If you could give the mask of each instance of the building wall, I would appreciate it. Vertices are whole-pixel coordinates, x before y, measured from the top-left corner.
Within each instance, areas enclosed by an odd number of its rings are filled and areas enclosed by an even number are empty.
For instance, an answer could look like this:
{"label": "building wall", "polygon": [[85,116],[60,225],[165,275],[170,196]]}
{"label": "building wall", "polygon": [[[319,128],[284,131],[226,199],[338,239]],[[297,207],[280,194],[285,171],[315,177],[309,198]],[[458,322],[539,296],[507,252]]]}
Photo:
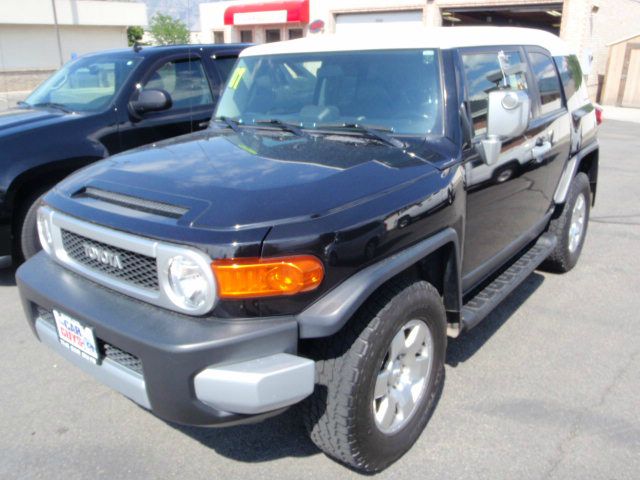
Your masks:
{"label": "building wall", "polygon": [[593,52],[593,70],[588,78],[588,84],[593,93],[597,86],[601,89],[606,69],[609,52],[608,44],[630,36],[640,34],[640,3],[629,0],[602,0],[594,3],[599,4],[599,9],[594,15],[592,25],[590,29],[590,39],[588,48]]}
{"label": "building wall", "polygon": [[[56,35],[55,27],[47,25],[0,25],[0,71],[35,70],[58,69],[61,64]],[[62,63],[71,59],[72,54],[81,55],[87,53],[101,50],[127,47],[126,27],[70,26],[60,26],[60,35],[62,50]]]}
{"label": "building wall", "polygon": [[[224,31],[225,43],[239,42],[238,35],[231,26],[224,26],[224,11],[231,5],[238,3],[236,0],[230,0],[213,3],[203,3],[199,5],[201,33],[198,38],[205,43],[214,43],[213,31]],[[263,3],[263,0],[246,0],[241,3]]]}
{"label": "building wall", "polygon": [[[89,25],[112,26],[147,25],[146,4],[127,1],[72,0],[55,0],[58,23],[62,25]],[[51,0],[0,0],[2,7],[0,11],[0,24],[26,24],[45,25],[54,23],[54,15]]]}
{"label": "building wall", "polygon": [[59,27],[62,58],[59,51],[51,0],[0,0],[0,91],[30,90],[43,80],[62,64],[72,58],[72,54],[81,55],[89,52],[126,47],[127,43],[126,28],[131,25],[147,25],[146,4],[127,1],[65,0],[55,0],[57,19]]}

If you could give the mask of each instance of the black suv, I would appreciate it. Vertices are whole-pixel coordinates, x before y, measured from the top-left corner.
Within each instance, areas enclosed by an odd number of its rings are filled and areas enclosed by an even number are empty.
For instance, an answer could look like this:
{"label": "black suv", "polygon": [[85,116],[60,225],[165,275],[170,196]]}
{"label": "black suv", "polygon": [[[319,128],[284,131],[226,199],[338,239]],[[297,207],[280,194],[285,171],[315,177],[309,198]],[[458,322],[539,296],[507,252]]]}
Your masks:
{"label": "black suv", "polygon": [[580,255],[596,190],[599,153],[594,108],[588,100],[578,60],[556,36],[538,30],[460,27],[430,30],[404,39],[318,37],[249,48],[239,56],[209,129],[108,159],[71,176],[46,195],[38,213],[38,226],[44,250],[19,268],[17,278],[29,324],[39,339],[82,369],[166,420],[189,425],[224,425],[261,419],[299,402],[313,442],[334,458],[361,470],[379,471],[401,456],[419,436],[430,417],[442,386],[447,335],[455,337],[477,324],[539,265],[561,273],[572,269]]}
{"label": "black suv", "polygon": [[205,128],[218,100],[221,88],[239,53],[247,45],[189,45],[117,50],[85,55],[67,64],[48,79],[15,109],[0,113],[0,256],[12,253],[18,262],[24,257],[30,257],[39,250],[35,225],[35,205],[44,192],[70,173],[92,162],[132,148]]}

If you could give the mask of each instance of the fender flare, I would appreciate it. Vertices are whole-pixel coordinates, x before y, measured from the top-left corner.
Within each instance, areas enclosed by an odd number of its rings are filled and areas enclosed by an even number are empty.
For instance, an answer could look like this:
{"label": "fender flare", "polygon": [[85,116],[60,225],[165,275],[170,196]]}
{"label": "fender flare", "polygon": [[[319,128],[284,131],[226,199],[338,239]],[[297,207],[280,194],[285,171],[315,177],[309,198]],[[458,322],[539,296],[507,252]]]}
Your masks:
{"label": "fender flare", "polygon": [[580,150],[577,154],[570,158],[566,165],[561,177],[560,181],[557,187],[553,198],[556,205],[564,204],[568,193],[571,182],[573,178],[579,170],[580,165],[582,161],[586,156],[599,149],[599,144],[597,140]]}
{"label": "fender flare", "polygon": [[75,157],[56,160],[33,166],[23,171],[13,179],[7,190],[6,196],[7,208],[11,210],[15,209],[16,196],[22,187],[36,180],[44,178],[52,179],[58,177],[64,177],[85,166],[105,158],[96,156],[83,156],[81,157]]}
{"label": "fender flare", "polygon": [[431,253],[449,244],[453,246],[455,272],[451,272],[459,279],[456,285],[446,285],[445,288],[456,288],[458,309],[461,305],[459,243],[457,232],[453,228],[449,227],[402,251],[384,259],[356,273],[296,316],[298,322],[300,338],[313,338],[326,337],[332,335],[340,330],[374,291],[390,279],[414,265]]}

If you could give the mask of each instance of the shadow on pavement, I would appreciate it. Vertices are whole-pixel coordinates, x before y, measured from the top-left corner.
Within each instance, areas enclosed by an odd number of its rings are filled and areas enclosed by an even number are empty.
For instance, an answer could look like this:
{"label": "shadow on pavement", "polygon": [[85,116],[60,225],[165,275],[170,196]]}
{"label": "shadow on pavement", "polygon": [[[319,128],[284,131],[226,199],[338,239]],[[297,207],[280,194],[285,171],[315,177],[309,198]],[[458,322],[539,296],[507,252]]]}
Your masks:
{"label": "shadow on pavement", "polygon": [[222,456],[244,462],[264,462],[287,457],[304,457],[317,454],[321,452],[309,439],[299,414],[294,408],[275,417],[265,420],[260,423],[220,428],[192,427],[173,424],[168,425],[191,437]]}
{"label": "shadow on pavement", "polygon": [[10,257],[0,257],[0,286],[16,286],[15,277],[15,268],[12,267]]}
{"label": "shadow on pavement", "polygon": [[458,339],[450,339],[448,344],[446,362],[449,365],[454,367],[472,357],[508,320],[521,306],[539,287],[543,283],[544,279],[543,275],[534,272],[491,313],[480,324],[470,331],[463,333]]}

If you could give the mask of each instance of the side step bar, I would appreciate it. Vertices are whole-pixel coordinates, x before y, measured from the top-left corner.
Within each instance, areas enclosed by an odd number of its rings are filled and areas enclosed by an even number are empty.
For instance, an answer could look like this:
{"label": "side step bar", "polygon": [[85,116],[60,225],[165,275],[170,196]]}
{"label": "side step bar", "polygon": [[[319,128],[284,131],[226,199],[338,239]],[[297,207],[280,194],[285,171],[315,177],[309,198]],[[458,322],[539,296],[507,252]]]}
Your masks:
{"label": "side step bar", "polygon": [[466,303],[462,309],[462,330],[469,330],[479,323],[500,303],[528,277],[548,256],[556,246],[557,238],[553,235],[548,233],[541,236],[533,246],[528,250],[512,265]]}

